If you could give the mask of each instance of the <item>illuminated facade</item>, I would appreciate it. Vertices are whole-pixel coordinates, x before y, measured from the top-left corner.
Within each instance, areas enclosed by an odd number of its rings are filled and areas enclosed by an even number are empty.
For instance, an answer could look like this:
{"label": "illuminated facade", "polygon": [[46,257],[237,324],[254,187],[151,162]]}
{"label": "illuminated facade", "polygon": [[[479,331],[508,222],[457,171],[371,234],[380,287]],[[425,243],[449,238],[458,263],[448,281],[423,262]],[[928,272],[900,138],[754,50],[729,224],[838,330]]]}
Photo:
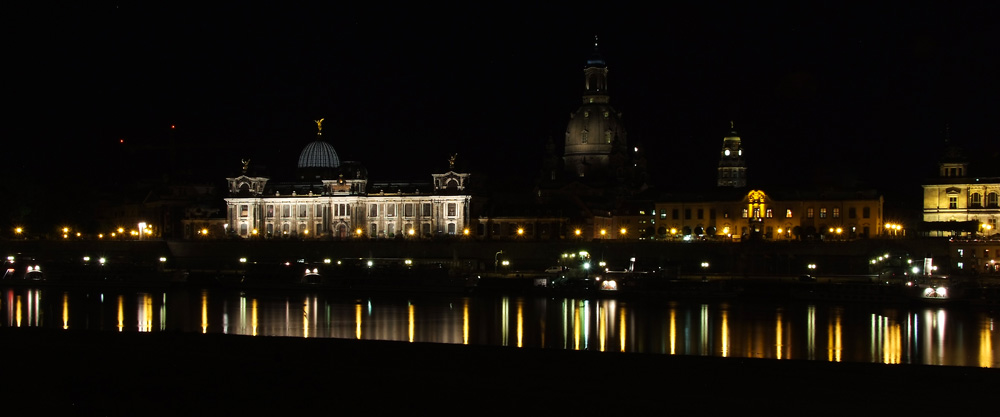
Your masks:
{"label": "illuminated facade", "polygon": [[245,238],[257,237],[268,238],[294,237],[302,239],[317,238],[412,238],[463,234],[469,226],[470,196],[466,188],[469,174],[454,172],[454,156],[450,161],[450,171],[433,175],[431,182],[369,182],[367,170],[358,162],[341,162],[333,147],[321,139],[321,119],[317,140],[307,145],[300,154],[298,165],[299,180],[291,182],[272,182],[266,177],[248,175],[245,161],[242,175],[228,178],[229,196],[225,199],[227,207],[227,233]]}
{"label": "illuminated facade", "polygon": [[735,130],[732,121],[729,134],[723,140],[723,145],[720,155],[717,183],[718,187],[735,187],[737,188],[746,187],[747,179],[747,169],[743,154],[741,139]]}
{"label": "illuminated facade", "polygon": [[[939,230],[941,234],[948,236],[964,232],[974,232],[986,235],[996,234],[1000,214],[1000,177],[985,178],[971,176],[968,169],[968,164],[955,147],[950,147],[939,166],[939,176],[923,184],[923,221],[933,224],[937,223],[932,229]],[[967,227],[947,228],[947,223],[971,223],[971,230]]]}
{"label": "illuminated facade", "polygon": [[655,204],[655,220],[656,236],[669,238],[696,237],[745,239],[756,238],[783,240],[808,238],[837,239],[850,239],[879,236],[883,234],[883,197],[874,192],[832,192],[809,195],[802,193],[780,193],[768,194],[759,189],[746,192],[721,190],[710,195],[667,196]]}

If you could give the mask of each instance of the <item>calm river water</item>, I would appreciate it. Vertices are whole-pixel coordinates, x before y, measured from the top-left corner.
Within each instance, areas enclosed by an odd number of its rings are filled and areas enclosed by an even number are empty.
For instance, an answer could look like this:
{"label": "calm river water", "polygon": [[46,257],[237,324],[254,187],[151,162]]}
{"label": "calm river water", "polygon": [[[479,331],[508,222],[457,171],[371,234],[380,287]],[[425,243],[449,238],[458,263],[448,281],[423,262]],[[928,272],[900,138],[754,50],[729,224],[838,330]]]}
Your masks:
{"label": "calm river water", "polygon": [[363,339],[603,351],[639,352],[681,355],[813,360],[818,361],[945,365],[1000,368],[1000,336],[997,327],[998,312],[949,306],[893,306],[819,303],[777,304],[722,301],[711,302],[486,295],[459,296],[377,294],[347,297],[333,292],[247,291],[209,289],[165,290],[0,287],[0,326],[90,330],[114,332],[186,332],[285,337]]}

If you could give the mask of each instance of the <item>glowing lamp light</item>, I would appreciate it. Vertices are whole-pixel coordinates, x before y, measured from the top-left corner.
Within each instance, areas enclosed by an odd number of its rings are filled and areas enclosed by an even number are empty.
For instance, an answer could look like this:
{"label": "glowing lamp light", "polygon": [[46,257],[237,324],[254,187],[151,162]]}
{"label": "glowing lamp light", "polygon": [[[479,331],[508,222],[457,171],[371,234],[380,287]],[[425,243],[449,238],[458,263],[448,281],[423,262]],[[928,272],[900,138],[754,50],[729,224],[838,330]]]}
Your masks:
{"label": "glowing lamp light", "polygon": [[518,228],[517,230],[517,234],[519,235],[523,235],[524,233],[524,229],[522,228]]}
{"label": "glowing lamp light", "polygon": [[601,235],[603,236],[607,234],[607,231],[605,229],[601,229],[600,232]]}
{"label": "glowing lamp light", "polygon": [[581,229],[575,229],[574,233],[576,236],[580,236],[582,232]]}
{"label": "glowing lamp light", "polygon": [[361,236],[363,232],[361,228],[357,228],[355,231],[355,233],[357,236]]}
{"label": "glowing lamp light", "polygon": [[619,232],[620,232],[621,235],[623,235],[627,234],[627,229],[625,228],[621,228]]}
{"label": "glowing lamp light", "polygon": [[[411,236],[415,235],[415,230],[411,228],[407,232],[407,234]],[[359,230],[360,232],[360,229]]]}
{"label": "glowing lamp light", "polygon": [[467,236],[470,234],[470,230],[468,228],[464,228],[466,229],[463,229],[463,234]]}

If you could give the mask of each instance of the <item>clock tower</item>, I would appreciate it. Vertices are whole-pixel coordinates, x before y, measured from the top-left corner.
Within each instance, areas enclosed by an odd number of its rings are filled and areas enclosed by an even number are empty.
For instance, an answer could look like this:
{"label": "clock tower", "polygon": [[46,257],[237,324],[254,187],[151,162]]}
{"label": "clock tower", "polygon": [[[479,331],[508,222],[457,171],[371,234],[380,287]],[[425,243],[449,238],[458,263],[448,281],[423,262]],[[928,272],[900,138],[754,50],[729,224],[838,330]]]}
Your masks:
{"label": "clock tower", "polygon": [[746,165],[743,154],[741,139],[735,130],[733,122],[731,122],[729,134],[724,137],[718,168],[717,186],[722,187],[733,187],[737,188],[746,187]]}

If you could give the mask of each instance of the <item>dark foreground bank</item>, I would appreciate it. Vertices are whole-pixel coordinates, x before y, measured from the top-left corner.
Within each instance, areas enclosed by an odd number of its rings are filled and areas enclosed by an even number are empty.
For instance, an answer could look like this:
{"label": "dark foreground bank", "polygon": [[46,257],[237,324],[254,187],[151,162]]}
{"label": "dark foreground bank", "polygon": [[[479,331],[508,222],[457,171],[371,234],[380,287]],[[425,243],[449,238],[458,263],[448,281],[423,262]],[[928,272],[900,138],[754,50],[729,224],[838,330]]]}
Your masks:
{"label": "dark foreground bank", "polygon": [[124,334],[1,328],[0,340],[3,410],[7,415],[233,415],[237,413],[281,415],[303,412],[329,414],[396,411],[450,415],[512,413],[535,415],[544,413],[661,414],[698,412],[705,415],[739,412],[755,415],[832,414],[849,411],[862,413],[910,411],[950,413],[991,407],[993,394],[1000,386],[1000,370],[933,366],[857,364],[609,353],[392,342],[161,333]]}

